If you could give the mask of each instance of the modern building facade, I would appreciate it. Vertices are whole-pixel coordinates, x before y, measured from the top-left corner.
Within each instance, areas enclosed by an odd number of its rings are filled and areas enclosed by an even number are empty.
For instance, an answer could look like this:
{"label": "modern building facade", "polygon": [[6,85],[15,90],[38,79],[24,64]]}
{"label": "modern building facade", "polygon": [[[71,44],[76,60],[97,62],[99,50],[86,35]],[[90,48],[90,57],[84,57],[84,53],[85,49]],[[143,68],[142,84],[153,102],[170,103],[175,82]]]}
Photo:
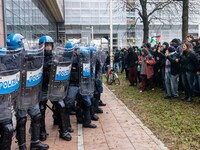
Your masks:
{"label": "modern building facade", "polygon": [[4,46],[5,40],[5,39],[4,36],[5,38],[4,33],[4,20],[3,7],[3,0],[0,0],[0,46]]}
{"label": "modern building facade", "polygon": [[[82,41],[86,43],[91,41],[91,34],[93,33],[94,38],[101,38],[103,37],[109,40],[110,29],[109,24],[109,0],[65,0],[65,21],[63,25],[61,25],[59,30],[61,34],[65,33],[65,38],[68,39],[78,38],[82,40]],[[121,9],[119,5],[117,0],[113,0],[113,44],[115,48],[118,48],[123,47],[127,45],[127,35],[126,30],[127,26],[126,13],[126,9]]]}
{"label": "modern building facade", "polygon": [[62,0],[4,0],[4,5],[1,6],[2,10],[4,10],[4,17],[0,18],[1,19],[0,21],[4,22],[5,32],[3,32],[4,37],[12,33],[19,33],[23,35],[29,42],[30,44],[38,42],[39,37],[43,35],[49,35],[54,38],[55,42],[58,38],[57,30],[58,28],[58,22],[64,22],[64,1]]}
{"label": "modern building facade", "polygon": [[[0,31],[0,38],[4,38],[3,42],[7,36],[12,33],[20,33],[25,36],[29,43],[33,43],[37,42],[39,37],[43,35],[49,35],[53,37],[55,41],[57,40],[61,40],[64,42],[69,39],[81,39],[82,42],[89,43],[92,37],[92,32],[94,38],[105,38],[109,41],[110,30],[109,23],[109,0],[4,0],[4,4],[1,0],[0,7],[1,5],[2,10],[0,13],[1,16],[0,21],[2,27]],[[126,9],[122,9],[118,4],[118,0],[113,0],[113,44],[115,48],[118,48],[127,46],[127,16]],[[0,43],[3,45],[4,42]]]}

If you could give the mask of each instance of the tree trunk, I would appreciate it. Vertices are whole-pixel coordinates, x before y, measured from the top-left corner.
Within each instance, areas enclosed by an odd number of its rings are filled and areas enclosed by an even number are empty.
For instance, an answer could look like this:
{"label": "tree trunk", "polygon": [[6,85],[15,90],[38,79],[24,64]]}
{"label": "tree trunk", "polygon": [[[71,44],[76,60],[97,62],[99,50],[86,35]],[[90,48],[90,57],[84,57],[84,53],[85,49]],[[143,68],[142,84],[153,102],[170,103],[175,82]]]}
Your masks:
{"label": "tree trunk", "polygon": [[185,40],[188,33],[188,25],[189,11],[189,0],[183,0],[183,5],[182,20],[182,41]]}
{"label": "tree trunk", "polygon": [[143,19],[143,43],[148,43],[149,35],[149,24],[148,19],[149,18],[145,17]]}
{"label": "tree trunk", "polygon": [[142,9],[142,13],[140,13],[140,17],[142,18],[143,24],[143,43],[147,43],[148,42],[149,34],[149,24],[148,17],[149,19],[147,12],[147,1],[145,0],[140,0],[140,2]]}

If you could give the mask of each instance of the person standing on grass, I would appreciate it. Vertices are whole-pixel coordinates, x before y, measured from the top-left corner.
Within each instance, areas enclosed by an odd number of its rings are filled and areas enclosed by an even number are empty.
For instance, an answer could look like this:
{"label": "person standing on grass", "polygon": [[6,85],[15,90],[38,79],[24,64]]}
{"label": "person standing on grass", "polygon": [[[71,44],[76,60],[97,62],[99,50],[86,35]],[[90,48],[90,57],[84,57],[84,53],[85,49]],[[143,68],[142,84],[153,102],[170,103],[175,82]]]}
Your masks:
{"label": "person standing on grass", "polygon": [[199,65],[198,59],[197,58],[192,49],[192,45],[191,43],[186,41],[187,42],[183,42],[182,46],[183,52],[181,56],[181,60],[180,61],[181,63],[182,79],[183,84],[184,88],[185,96],[183,99],[189,102],[191,102],[193,97],[194,89],[194,79],[195,75],[197,72]]}
{"label": "person standing on grass", "polygon": [[128,68],[129,72],[129,76],[130,86],[138,85],[137,84],[137,77],[138,73],[137,69],[138,61],[138,57],[133,48],[131,46],[128,50],[127,61],[128,65],[127,63],[129,70]]}
{"label": "person standing on grass", "polygon": [[139,61],[139,64],[141,64],[141,82],[140,93],[144,91],[146,87],[147,83],[148,80],[150,85],[151,90],[154,90],[154,85],[153,81],[154,69],[155,61],[153,57],[146,48],[143,48],[141,53],[142,55]]}
{"label": "person standing on grass", "polygon": [[167,95],[166,93],[165,99],[168,99],[175,98],[179,97],[178,89],[179,79],[180,69],[179,56],[174,47],[170,47],[166,50],[165,54],[166,58],[165,69],[165,84]]}

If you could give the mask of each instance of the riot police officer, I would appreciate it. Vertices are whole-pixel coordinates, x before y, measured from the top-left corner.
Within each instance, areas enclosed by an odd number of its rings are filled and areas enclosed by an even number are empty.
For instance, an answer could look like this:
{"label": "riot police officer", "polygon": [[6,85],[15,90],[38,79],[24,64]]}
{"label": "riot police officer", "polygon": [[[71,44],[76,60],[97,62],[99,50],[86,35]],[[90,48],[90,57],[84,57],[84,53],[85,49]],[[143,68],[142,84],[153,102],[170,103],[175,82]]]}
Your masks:
{"label": "riot police officer", "polygon": [[13,131],[12,116],[11,111],[15,105],[16,99],[17,101],[19,97],[20,99],[20,82],[21,56],[21,49],[20,48],[16,50],[4,48],[0,48],[0,112],[1,110],[0,117],[0,149],[6,150],[10,150],[12,141]]}
{"label": "riot police officer", "polygon": [[[42,36],[39,41],[39,44],[45,44],[45,48],[43,73],[42,92],[42,97],[40,101],[40,110],[42,115],[41,124],[41,129],[40,138],[42,141],[46,140],[47,136],[47,134],[45,126],[45,114],[46,106],[48,98],[49,90],[51,90],[52,92],[51,88],[49,89],[49,82],[52,75],[52,72],[49,70],[52,70],[53,60],[53,55],[52,51],[53,49],[54,43],[53,39],[49,36]],[[60,131],[59,129],[60,138],[61,138],[67,141],[70,141],[71,139],[72,138],[67,129],[66,118],[66,111],[65,104],[63,100],[63,99],[58,100],[58,99],[55,100],[50,98],[51,101],[55,107],[55,110],[59,111],[57,113],[59,127]],[[64,86],[61,88],[64,89]],[[60,92],[59,90],[58,92]]]}
{"label": "riot police officer", "polygon": [[90,106],[91,119],[95,121],[99,120],[99,118],[95,113],[98,111],[96,110],[100,110],[100,108],[98,106],[98,100],[95,98],[96,94],[95,95],[96,89],[95,91],[96,87],[95,89],[96,85],[95,87],[96,73],[97,69],[96,67],[97,61],[97,57],[96,48],[94,44],[92,44],[88,47],[90,51],[90,58],[91,66],[90,64],[91,74],[91,84],[93,92],[93,94],[91,98],[91,108]]}
{"label": "riot police officer", "polygon": [[65,104],[66,106],[66,110],[67,120],[68,130],[69,132],[73,132],[73,131],[70,120],[70,111],[71,113],[72,109],[75,109],[75,101],[78,97],[79,89],[79,68],[79,61],[78,52],[77,52],[79,48],[77,44],[75,44],[72,42],[67,42],[65,46],[66,49],[69,50],[73,50],[72,64],[71,71],[69,86],[68,90],[67,95],[64,99]]}
{"label": "riot police officer", "polygon": [[[16,137],[18,141],[19,150],[26,150],[26,129],[27,113],[30,115],[31,119],[31,142],[30,146],[31,150],[38,149],[42,150],[46,150],[50,147],[46,144],[41,143],[39,139],[40,127],[40,120],[41,116],[39,108],[39,101],[38,103],[39,96],[39,92],[41,88],[41,84],[40,86],[41,81],[42,71],[43,64],[41,60],[43,59],[43,50],[41,49],[31,51],[28,49],[24,50],[23,49],[22,63],[23,65],[22,70],[21,93],[21,97],[20,99],[16,101],[16,114],[17,122],[16,133]],[[10,49],[24,48],[23,41],[23,36],[19,34],[12,34],[7,37],[7,47]],[[34,80],[33,78],[32,74],[33,76],[34,74]],[[36,54],[33,53],[36,52]]]}
{"label": "riot police officer", "polygon": [[80,50],[80,59],[79,63],[80,67],[79,70],[80,81],[79,79],[80,92],[79,90],[80,95],[80,99],[79,103],[81,103],[80,107],[82,108],[82,115],[76,115],[80,118],[83,118],[77,120],[81,120],[83,124],[83,127],[88,128],[96,128],[96,125],[91,123],[91,112],[92,100],[94,92],[94,85],[92,79],[90,55],[90,51],[89,48],[85,47],[81,47]]}

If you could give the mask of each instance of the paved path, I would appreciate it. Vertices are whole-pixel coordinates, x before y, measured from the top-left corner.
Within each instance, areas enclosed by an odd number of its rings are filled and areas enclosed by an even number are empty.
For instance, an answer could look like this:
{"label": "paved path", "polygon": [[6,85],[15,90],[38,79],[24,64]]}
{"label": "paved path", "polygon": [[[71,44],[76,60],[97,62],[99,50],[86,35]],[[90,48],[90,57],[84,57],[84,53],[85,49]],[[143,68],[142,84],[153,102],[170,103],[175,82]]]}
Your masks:
{"label": "paved path", "polygon": [[[75,131],[72,135],[72,141],[68,142],[63,140],[59,138],[58,130],[57,126],[53,126],[52,118],[52,114],[50,110],[47,111],[47,116],[46,120],[47,124],[47,130],[50,135],[45,143],[49,144],[51,150],[165,150],[167,149],[162,142],[158,140],[148,128],[144,126],[140,120],[129,110],[127,108],[119,99],[117,99],[115,95],[104,86],[104,92],[102,95],[102,100],[107,104],[104,108],[103,106],[104,114],[99,114],[100,120],[96,122],[92,122],[97,125],[97,129],[83,129],[81,125],[77,125],[76,122],[75,116],[71,116],[72,124]],[[14,138],[12,146],[12,150],[17,150],[17,145]],[[30,135],[27,132],[28,141],[27,139],[27,144],[29,148]],[[27,124],[27,128],[29,128],[29,121]]]}

